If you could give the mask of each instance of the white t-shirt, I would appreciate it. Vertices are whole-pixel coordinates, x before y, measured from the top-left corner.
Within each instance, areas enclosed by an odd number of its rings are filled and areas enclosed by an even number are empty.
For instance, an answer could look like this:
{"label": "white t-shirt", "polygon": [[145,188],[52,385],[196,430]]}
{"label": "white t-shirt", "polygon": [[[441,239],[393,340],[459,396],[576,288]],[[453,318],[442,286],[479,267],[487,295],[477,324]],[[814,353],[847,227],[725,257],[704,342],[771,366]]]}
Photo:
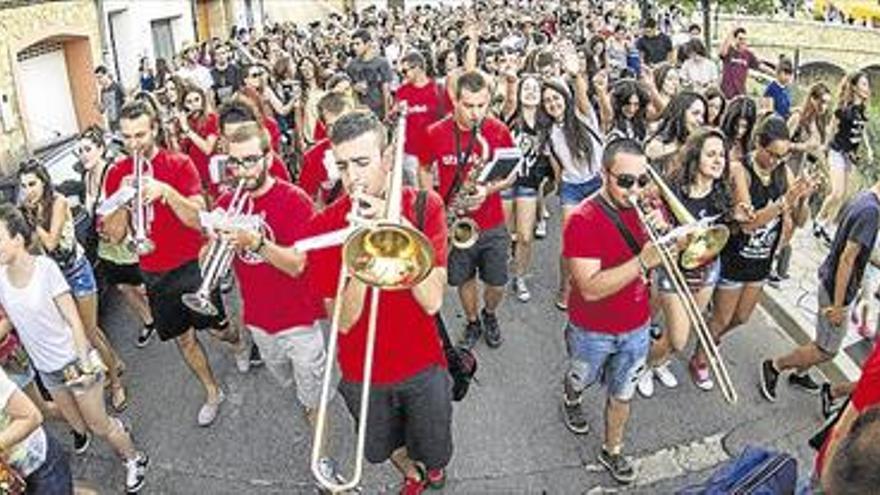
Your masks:
{"label": "white t-shirt", "polygon": [[[29,435],[25,439],[9,449],[9,464],[24,477],[28,476],[39,468],[45,460],[47,451],[47,437],[41,425]],[[0,371],[0,432],[10,425],[11,419],[5,410],[12,395],[18,389],[1,368]]]}
{"label": "white t-shirt", "polygon": [[688,58],[682,65],[679,73],[681,78],[685,82],[701,88],[711,84],[715,84],[719,82],[719,75],[717,66],[710,59],[703,57]]}
{"label": "white t-shirt", "polygon": [[576,160],[572,154],[565,139],[563,124],[554,124],[550,133],[550,145],[552,149],[551,156],[555,156],[561,168],[561,179],[565,182],[575,184],[582,184],[594,178],[598,172],[604,147],[602,140],[602,135],[599,131],[595,115],[592,111],[588,117],[577,112],[578,117],[589,129],[591,144],[591,154],[584,160]]}
{"label": "white t-shirt", "polygon": [[56,263],[48,257],[40,255],[35,257],[34,271],[28,284],[22,288],[14,287],[10,282],[6,266],[0,267],[0,302],[8,315],[35,367],[42,372],[52,372],[57,371],[76,359],[72,330],[55,303],[54,298],[71,290]]}

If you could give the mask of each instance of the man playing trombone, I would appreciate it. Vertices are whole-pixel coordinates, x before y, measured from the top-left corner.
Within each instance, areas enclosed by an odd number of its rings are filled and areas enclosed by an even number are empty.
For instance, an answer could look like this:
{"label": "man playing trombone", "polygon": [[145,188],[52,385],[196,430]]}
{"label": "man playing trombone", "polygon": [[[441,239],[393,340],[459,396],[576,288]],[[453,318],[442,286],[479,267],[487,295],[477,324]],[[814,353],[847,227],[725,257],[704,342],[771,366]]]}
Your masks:
{"label": "man playing trombone", "polygon": [[[338,297],[334,320],[338,320],[339,342],[338,356],[342,377],[339,390],[356,421],[366,421],[364,457],[373,464],[390,459],[403,476],[405,493],[421,493],[427,485],[440,486],[445,480],[445,468],[452,454],[451,417],[451,387],[442,346],[434,318],[441,306],[446,282],[447,230],[442,199],[434,192],[419,193],[409,186],[392,195],[390,190],[402,184],[389,184],[388,175],[403,163],[391,164],[387,153],[385,128],[373,114],[365,109],[343,114],[334,124],[330,133],[331,144],[346,195],[328,206],[313,219],[311,231],[318,234],[345,228],[352,217],[367,222],[374,221],[381,228],[387,197],[402,197],[400,223],[402,227],[421,231],[432,255],[426,276],[419,283],[396,290],[384,290],[378,295],[356,276],[340,277],[340,270],[353,270],[349,259],[343,260],[339,247],[309,252],[308,260],[311,283],[325,298]],[[371,380],[364,384],[369,363],[367,353],[371,328],[376,331]],[[364,386],[370,387],[367,418],[359,418]],[[375,309],[366,299],[368,292],[379,302]],[[421,196],[422,209],[418,216],[416,204]]]}
{"label": "man playing trombone", "polygon": [[[158,336],[164,341],[175,340],[185,361],[204,387],[207,397],[198,415],[198,425],[207,427],[215,420],[224,397],[194,330],[211,328],[225,330],[224,338],[234,340],[222,309],[217,317],[207,317],[189,310],[181,301],[181,295],[196,290],[202,281],[198,261],[201,245],[199,211],[205,208],[198,172],[188,156],[160,148],[156,142],[158,124],[154,111],[145,101],[135,101],[125,104],[120,112],[120,128],[129,156],[116,163],[108,173],[105,185],[105,196],[109,197],[126,184],[140,191],[143,202],[133,201],[144,208],[120,208],[104,217],[105,233],[112,242],[121,242],[128,234],[130,216],[134,225],[142,225],[147,207],[153,210],[152,220],[149,224],[149,243],[153,246],[151,252],[139,256],[152,313],[154,317]],[[135,164],[150,169],[143,176],[141,184],[135,184]],[[216,304],[221,307],[217,291]]]}
{"label": "man playing trombone", "polygon": [[[582,391],[602,378],[607,386],[608,396],[605,408],[605,428],[604,441],[598,458],[616,481],[626,485],[635,479],[635,470],[629,459],[622,455],[623,436],[636,384],[645,367],[650,341],[649,331],[650,319],[649,293],[646,283],[649,271],[662,263],[661,252],[648,238],[633,201],[638,198],[651,179],[646,169],[646,159],[640,145],[633,140],[623,139],[611,142],[604,150],[602,175],[603,185],[598,194],[582,202],[572,213],[563,233],[563,256],[571,261],[572,289],[568,304],[569,320],[565,331],[569,360],[569,368],[564,379],[563,411],[566,426],[575,434],[589,433],[589,425],[581,408]],[[658,210],[647,213],[653,229],[666,227]],[[675,246],[668,248],[674,254]]]}
{"label": "man playing trombone", "polygon": [[[233,247],[242,253],[232,264],[241,288],[243,319],[269,370],[284,388],[296,382],[297,396],[310,423],[314,424],[326,357],[323,334],[317,321],[325,315],[320,300],[313,294],[302,274],[305,268],[306,255],[288,247],[304,236],[313,212],[312,202],[298,187],[269,175],[269,166],[273,157],[268,134],[255,122],[240,126],[228,137],[228,166],[239,188],[238,202],[233,194],[223,194],[218,201],[218,206],[226,210],[226,216],[234,226],[237,215],[258,215],[262,217],[261,229],[257,230],[242,227],[220,228],[233,242]],[[279,303],[279,296],[285,299]]]}

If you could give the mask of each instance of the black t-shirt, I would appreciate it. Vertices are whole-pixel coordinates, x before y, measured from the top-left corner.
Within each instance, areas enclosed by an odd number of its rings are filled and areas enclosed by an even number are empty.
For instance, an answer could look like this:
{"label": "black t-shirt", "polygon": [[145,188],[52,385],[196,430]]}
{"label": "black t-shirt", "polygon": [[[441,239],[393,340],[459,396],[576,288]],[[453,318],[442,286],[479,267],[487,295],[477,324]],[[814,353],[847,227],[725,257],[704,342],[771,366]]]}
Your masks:
{"label": "black t-shirt", "polygon": [[240,67],[236,64],[230,63],[223,71],[216,68],[211,69],[211,74],[213,81],[212,89],[214,93],[215,100],[218,105],[226,102],[242,85],[243,79]]}
{"label": "black t-shirt", "polygon": [[655,65],[663,62],[667,60],[669,54],[673,49],[672,41],[666,34],[660,33],[654,37],[643,36],[638,39],[636,43],[636,47],[643,56],[644,62],[650,65]]}
{"label": "black t-shirt", "polygon": [[360,95],[361,102],[370,108],[380,119],[384,119],[383,84],[391,82],[392,78],[392,71],[389,63],[384,57],[376,56],[367,61],[357,58],[353,59],[346,68],[346,72],[351,78],[354,84],[365,82],[367,85],[367,92]]}
{"label": "black t-shirt", "polygon": [[849,240],[858,243],[860,247],[846,290],[844,304],[847,305],[851,303],[860,287],[862,278],[877,236],[878,227],[880,227],[880,200],[872,191],[862,191],[856,195],[845,209],[843,219],[836,232],[828,255],[819,268],[818,273],[819,278],[830,297],[834,298],[835,280],[839,260]]}
{"label": "black t-shirt", "polygon": [[838,124],[837,131],[833,137],[830,144],[830,148],[836,151],[844,153],[854,152],[862,141],[864,128],[867,123],[867,118],[865,114],[865,106],[862,104],[856,104],[835,110],[835,116],[838,120]]}

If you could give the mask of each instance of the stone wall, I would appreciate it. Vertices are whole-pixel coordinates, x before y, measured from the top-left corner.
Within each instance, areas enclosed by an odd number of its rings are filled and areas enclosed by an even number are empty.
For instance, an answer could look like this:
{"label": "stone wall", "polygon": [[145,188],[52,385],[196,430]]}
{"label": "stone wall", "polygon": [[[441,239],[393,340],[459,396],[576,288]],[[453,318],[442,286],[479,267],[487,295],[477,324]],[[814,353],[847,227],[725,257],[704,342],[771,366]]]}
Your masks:
{"label": "stone wall", "polygon": [[775,61],[781,53],[794,58],[797,51],[800,64],[806,64],[812,62],[829,62],[847,71],[863,68],[880,62],[880,30],[868,28],[801,20],[762,17],[721,16],[719,20],[715,43],[719,43],[735,26],[744,26],[747,30],[750,44],[759,56],[770,61]]}
{"label": "stone wall", "polygon": [[9,111],[3,113],[12,117],[0,128],[0,174],[8,173],[15,159],[27,151],[27,137],[17,96],[18,91],[15,74],[17,61],[16,54],[27,47],[44,40],[53,39],[70,42],[70,48],[64,51],[78,62],[77,66],[67,69],[77,80],[71,82],[72,92],[76,98],[77,121],[81,128],[100,121],[101,116],[92,105],[97,97],[90,64],[98,63],[101,51],[101,38],[95,2],[91,0],[67,0],[58,2],[35,3],[0,9],[0,98],[8,103]]}

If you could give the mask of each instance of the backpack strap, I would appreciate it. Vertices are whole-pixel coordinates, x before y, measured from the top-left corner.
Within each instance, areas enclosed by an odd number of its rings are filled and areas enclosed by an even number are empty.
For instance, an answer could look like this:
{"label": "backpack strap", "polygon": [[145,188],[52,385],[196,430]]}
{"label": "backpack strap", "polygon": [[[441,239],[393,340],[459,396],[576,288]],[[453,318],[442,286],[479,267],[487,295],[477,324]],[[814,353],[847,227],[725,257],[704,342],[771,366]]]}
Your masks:
{"label": "backpack strap", "polygon": [[[424,230],[426,211],[426,204],[428,192],[427,190],[419,190],[418,194],[416,198],[415,206],[416,226],[420,231]],[[443,343],[444,352],[445,351],[454,347],[449,337],[444,321],[440,312],[435,314],[435,320],[438,333]]]}

